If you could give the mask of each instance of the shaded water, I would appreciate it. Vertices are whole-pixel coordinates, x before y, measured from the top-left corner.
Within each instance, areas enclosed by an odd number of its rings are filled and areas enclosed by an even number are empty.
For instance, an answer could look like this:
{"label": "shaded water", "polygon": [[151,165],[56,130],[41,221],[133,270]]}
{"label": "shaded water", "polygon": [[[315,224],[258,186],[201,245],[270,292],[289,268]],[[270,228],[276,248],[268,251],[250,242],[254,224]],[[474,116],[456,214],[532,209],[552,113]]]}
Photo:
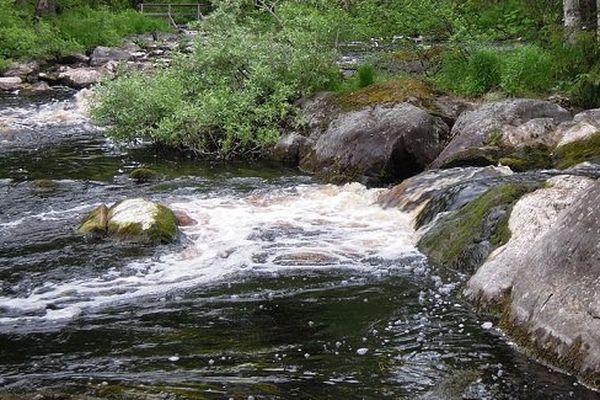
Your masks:
{"label": "shaded water", "polygon": [[[338,187],[319,184],[282,166],[203,163],[140,149],[119,148],[89,123],[74,99],[51,102],[4,98],[0,118],[5,135],[0,149],[0,391],[35,395],[38,391],[107,397],[157,398],[260,399],[455,399],[596,399],[600,396],[522,355],[496,330],[487,330],[459,297],[459,282],[445,281],[432,272],[414,246],[418,236],[410,227],[410,216],[395,210],[384,210],[372,203],[381,190],[352,185]],[[105,240],[86,240],[75,233],[73,228],[85,213],[98,204],[135,196],[149,197],[186,212],[199,223],[185,228],[181,243],[154,248]],[[140,186],[127,178],[127,172],[141,164],[161,171],[162,180]]]}

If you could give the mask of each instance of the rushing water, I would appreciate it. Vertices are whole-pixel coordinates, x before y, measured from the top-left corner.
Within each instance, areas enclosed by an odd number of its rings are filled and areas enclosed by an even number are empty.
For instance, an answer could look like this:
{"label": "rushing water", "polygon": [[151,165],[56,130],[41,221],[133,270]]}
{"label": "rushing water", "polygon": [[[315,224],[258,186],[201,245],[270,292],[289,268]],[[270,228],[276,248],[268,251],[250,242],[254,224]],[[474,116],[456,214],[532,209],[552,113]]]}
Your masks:
{"label": "rushing water", "polygon": [[[57,100],[3,97],[0,118],[0,391],[27,395],[40,392],[82,394],[99,397],[254,399],[600,399],[571,378],[528,359],[495,329],[486,329],[459,296],[460,283],[440,279],[414,247],[419,234],[411,229],[411,216],[394,209],[385,210],[373,203],[382,189],[369,189],[357,184],[342,186],[323,185],[282,166],[202,163],[168,154],[157,155],[146,149],[122,148],[107,140],[90,124],[81,108],[85,95],[72,98],[65,94]],[[83,215],[97,204],[142,195],[187,212],[198,224],[184,228],[184,239],[175,245],[154,247],[82,238],[73,230]],[[127,177],[128,171],[142,164],[161,172],[162,180],[140,186]]]}

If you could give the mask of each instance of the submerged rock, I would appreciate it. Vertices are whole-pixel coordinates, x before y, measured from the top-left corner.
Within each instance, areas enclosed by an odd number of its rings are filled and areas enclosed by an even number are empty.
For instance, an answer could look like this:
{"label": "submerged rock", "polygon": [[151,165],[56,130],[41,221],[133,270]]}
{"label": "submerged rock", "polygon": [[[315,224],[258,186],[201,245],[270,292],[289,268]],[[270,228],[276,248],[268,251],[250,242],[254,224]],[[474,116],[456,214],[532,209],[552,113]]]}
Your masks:
{"label": "submerged rock", "polygon": [[448,139],[449,128],[442,120],[411,104],[402,103],[391,105],[380,105],[370,106],[356,111],[342,112],[333,118],[318,138],[310,137],[315,141],[311,151],[300,160],[300,167],[304,170],[316,174],[327,181],[340,182],[348,181],[377,182],[408,177],[424,169],[442,150]]}
{"label": "submerged rock", "polygon": [[595,387],[600,387],[600,286],[598,282],[600,275],[600,208],[600,183],[586,178],[576,177],[556,177],[550,181],[553,186],[539,190],[524,197],[515,206],[508,225],[514,234],[508,243],[494,252],[468,283],[465,295],[478,305],[501,316],[500,326],[531,353],[572,373]]}
{"label": "submerged rock", "polygon": [[139,198],[126,200],[116,203],[110,208],[103,204],[90,213],[84,220],[78,229],[81,234],[106,234],[117,239],[140,242],[159,242],[166,243],[174,241],[179,233],[177,219],[174,213],[164,205]]}
{"label": "submerged rock", "polygon": [[161,176],[160,173],[149,168],[140,167],[133,170],[129,173],[129,177],[137,183],[144,183],[159,180]]}

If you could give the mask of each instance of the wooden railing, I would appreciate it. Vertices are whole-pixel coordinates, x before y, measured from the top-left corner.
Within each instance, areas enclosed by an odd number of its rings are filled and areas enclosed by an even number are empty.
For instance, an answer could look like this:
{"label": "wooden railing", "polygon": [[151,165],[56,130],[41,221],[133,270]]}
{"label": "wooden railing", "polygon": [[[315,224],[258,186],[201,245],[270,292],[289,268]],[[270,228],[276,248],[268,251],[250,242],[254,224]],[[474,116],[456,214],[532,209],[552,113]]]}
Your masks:
{"label": "wooden railing", "polygon": [[204,17],[203,11],[208,11],[210,7],[210,4],[206,2],[202,3],[143,3],[139,4],[139,9],[141,13],[147,16],[168,17],[171,24],[176,25],[174,17],[195,17],[198,21]]}

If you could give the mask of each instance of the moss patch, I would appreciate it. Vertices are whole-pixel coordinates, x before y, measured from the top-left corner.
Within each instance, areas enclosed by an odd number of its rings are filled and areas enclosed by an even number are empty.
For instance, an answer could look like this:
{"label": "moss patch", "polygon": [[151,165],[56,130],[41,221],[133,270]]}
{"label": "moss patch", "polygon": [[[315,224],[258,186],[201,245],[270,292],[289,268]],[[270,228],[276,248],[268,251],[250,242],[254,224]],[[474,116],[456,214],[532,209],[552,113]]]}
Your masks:
{"label": "moss patch", "polygon": [[139,242],[149,242],[170,243],[176,240],[179,232],[177,225],[177,219],[174,213],[167,207],[160,204],[156,204],[153,216],[152,218],[153,222],[149,228],[144,229],[142,223],[133,221],[114,222],[111,218],[110,212],[121,203],[117,203],[109,210],[107,230],[110,235],[120,240]]}
{"label": "moss patch", "polygon": [[515,149],[509,154],[499,158],[498,162],[503,165],[510,167],[513,171],[520,172],[530,170],[551,168],[553,166],[553,162],[550,150],[547,146],[540,145],[536,146],[526,146]]}
{"label": "moss patch", "polygon": [[144,183],[159,180],[161,175],[158,172],[148,168],[141,167],[133,170],[129,173],[129,177],[137,183]]}
{"label": "moss patch", "polygon": [[332,100],[345,111],[351,111],[378,104],[407,102],[406,101],[413,98],[418,99],[425,106],[429,105],[434,93],[430,85],[421,80],[410,78],[402,79],[373,84],[361,89],[345,93],[339,93],[332,96]]}
{"label": "moss patch", "polygon": [[536,182],[507,183],[491,189],[453,213],[447,216],[422,237],[418,244],[419,249],[425,254],[434,265],[448,269],[471,273],[479,266],[491,251],[507,242],[510,238],[510,231],[508,227],[508,220],[513,204],[525,194],[539,188],[541,184]]}
{"label": "moss patch", "polygon": [[104,203],[95,209],[86,216],[83,221],[78,228],[78,232],[87,235],[92,235],[97,234],[102,235],[106,233],[108,228],[108,215],[109,211],[108,207]]}
{"label": "moss patch", "polygon": [[155,223],[149,231],[148,234],[151,240],[166,243],[173,242],[177,237],[178,232],[177,223],[177,219],[173,212],[167,207],[161,204],[157,204],[157,210],[154,216],[155,220]]}
{"label": "moss patch", "polygon": [[583,140],[575,142],[569,143],[556,149],[554,156],[555,166],[560,169],[565,169],[586,161],[600,161],[600,131]]}
{"label": "moss patch", "polygon": [[542,145],[517,147],[517,148],[491,144],[484,147],[468,149],[456,154],[445,162],[441,167],[442,168],[477,166],[481,167],[501,164],[510,167],[513,171],[520,172],[531,170],[553,168],[553,161],[550,149],[546,146]]}

